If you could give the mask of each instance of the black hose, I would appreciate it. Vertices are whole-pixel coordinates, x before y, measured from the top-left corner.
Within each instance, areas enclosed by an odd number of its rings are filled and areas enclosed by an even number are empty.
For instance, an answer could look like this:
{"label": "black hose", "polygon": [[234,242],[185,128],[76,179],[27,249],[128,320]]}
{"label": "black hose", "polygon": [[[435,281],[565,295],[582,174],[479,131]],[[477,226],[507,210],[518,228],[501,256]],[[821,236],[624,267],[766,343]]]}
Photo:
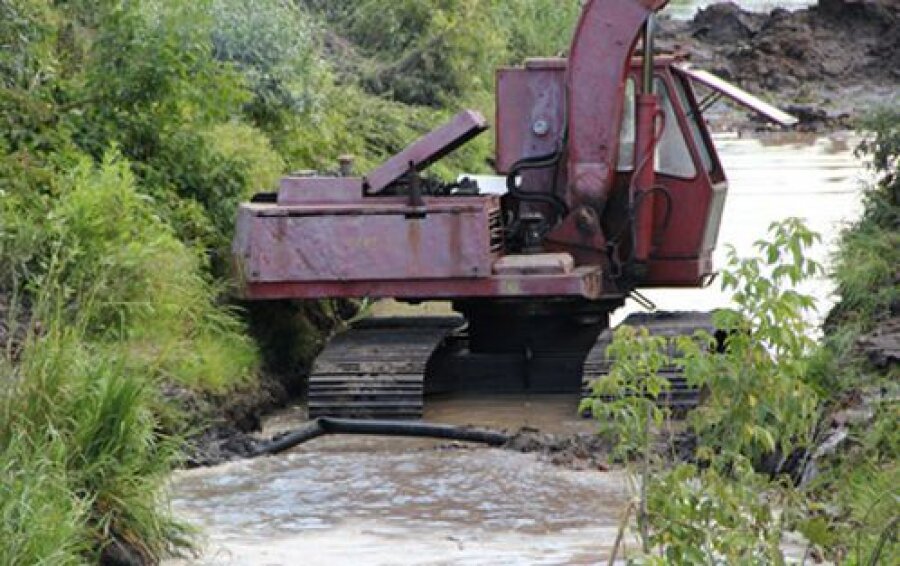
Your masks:
{"label": "black hose", "polygon": [[367,435],[411,437],[424,437],[481,443],[493,446],[502,446],[511,439],[508,435],[494,431],[447,425],[402,421],[360,420],[321,417],[306,423],[303,427],[272,440],[255,449],[251,457],[278,454],[323,435],[334,434]]}
{"label": "black hose", "polygon": [[512,166],[506,180],[506,185],[510,195],[519,200],[527,202],[536,202],[551,205],[560,220],[568,214],[568,208],[565,202],[554,193],[534,193],[521,190],[516,183],[518,175],[525,170],[544,169],[556,166],[562,157],[562,151],[558,150],[551,154],[521,159]]}

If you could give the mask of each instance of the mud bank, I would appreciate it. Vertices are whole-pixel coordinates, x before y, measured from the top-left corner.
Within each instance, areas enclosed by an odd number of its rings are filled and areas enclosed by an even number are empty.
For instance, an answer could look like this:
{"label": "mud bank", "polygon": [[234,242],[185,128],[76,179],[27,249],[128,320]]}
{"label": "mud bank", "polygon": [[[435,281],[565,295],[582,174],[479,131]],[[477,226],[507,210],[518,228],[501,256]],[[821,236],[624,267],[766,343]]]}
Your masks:
{"label": "mud bank", "polygon": [[762,93],[799,117],[806,128],[845,127],[856,117],[875,106],[897,103],[900,88],[900,3],[895,0],[821,0],[817,6],[795,11],[776,9],[766,14],[748,12],[731,3],[716,4],[701,10],[689,22],[663,18],[660,39],[661,48],[673,51],[690,53],[691,61],[755,93]]}
{"label": "mud bank", "polygon": [[[541,428],[526,426],[515,428],[495,426],[491,430],[509,436],[509,441],[499,448],[511,452],[535,455],[539,461],[574,471],[593,470],[607,471],[611,446],[609,441],[595,434],[593,421],[579,418],[574,412],[567,417],[576,423],[577,430],[561,430],[549,424]],[[283,420],[282,424],[273,434],[268,424],[240,427],[226,420],[222,420],[190,440],[190,455],[185,467],[192,468],[219,465],[228,462],[267,457],[256,453],[274,440],[278,440],[294,430],[304,426],[305,409],[300,406],[271,414],[269,420]],[[421,450],[443,452],[468,451],[478,446],[458,441],[432,441],[422,441]],[[484,422],[485,418],[477,414],[465,422],[450,418],[451,422],[463,429]],[[482,398],[493,402],[500,407],[516,401],[509,401],[502,396]],[[460,412],[468,412],[464,407],[472,401],[453,400],[448,403],[459,407]],[[559,402],[554,400],[536,404],[553,412],[553,406]],[[259,406],[251,406],[254,412],[260,410]],[[438,424],[434,419],[426,422]],[[295,450],[303,451],[302,445]],[[373,442],[378,442],[378,437],[374,437]]]}
{"label": "mud bank", "polygon": [[163,390],[164,396],[182,409],[183,413],[189,417],[191,430],[186,441],[184,466],[188,468],[216,465],[250,456],[257,448],[257,440],[252,437],[251,432],[260,430],[263,417],[283,407],[291,398],[282,382],[270,375],[262,377],[260,383],[226,395],[200,395],[171,385]]}
{"label": "mud bank", "polygon": [[243,305],[250,332],[259,346],[262,362],[257,380],[237,390],[221,394],[201,394],[172,386],[164,390],[164,396],[182,409],[190,420],[185,463],[188,468],[214,465],[250,456],[255,449],[257,440],[251,434],[261,430],[265,416],[285,407],[290,401],[301,396],[312,361],[342,320],[350,320],[357,312],[359,306],[349,301],[318,302],[314,301],[283,301]]}

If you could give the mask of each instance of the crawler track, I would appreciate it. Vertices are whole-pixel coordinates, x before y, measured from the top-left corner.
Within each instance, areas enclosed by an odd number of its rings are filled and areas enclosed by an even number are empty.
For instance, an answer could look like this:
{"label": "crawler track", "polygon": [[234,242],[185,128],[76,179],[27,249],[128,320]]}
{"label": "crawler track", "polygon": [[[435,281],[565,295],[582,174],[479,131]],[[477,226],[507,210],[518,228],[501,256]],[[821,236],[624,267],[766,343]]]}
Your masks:
{"label": "crawler track", "polygon": [[447,334],[463,322],[461,317],[431,317],[401,318],[370,318],[335,336],[317,359],[309,380],[308,399],[310,419],[324,416],[350,418],[409,419],[421,418],[423,411],[424,377],[428,359]]}
{"label": "crawler track", "polygon": [[[334,337],[317,359],[309,380],[308,401],[310,419],[329,417],[359,419],[419,419],[423,416],[426,370],[430,359],[452,332],[463,324],[463,317],[403,317],[366,319]],[[632,315],[623,324],[646,327],[654,334],[669,337],[670,356],[675,354],[674,337],[693,334],[698,329],[714,332],[710,315],[706,313],[661,313],[649,315]],[[682,414],[698,405],[701,392],[689,385],[679,369],[672,365],[664,368],[661,372],[673,385],[660,404],[670,408],[676,414]],[[605,353],[612,339],[612,332],[608,330],[601,334],[583,362],[582,395],[590,395],[593,382],[609,373],[612,363]],[[494,375],[489,371],[483,375],[473,370],[464,374],[484,382]],[[521,367],[501,364],[489,367],[501,372]],[[511,379],[501,383],[523,383],[515,374]],[[489,363],[492,357],[482,354],[481,364]],[[509,392],[507,388],[497,385],[497,391]],[[577,393],[577,379],[571,392]]]}
{"label": "crawler track", "polygon": [[[628,317],[622,324],[637,327],[646,327],[653,336],[665,336],[668,340],[668,354],[670,358],[675,356],[676,352],[675,338],[679,336],[689,336],[698,330],[705,330],[711,334],[715,332],[710,313],[694,312],[667,312],[651,314],[636,314]],[[681,370],[673,365],[669,365],[660,370],[660,375],[668,379],[671,384],[671,388],[664,397],[660,399],[660,405],[670,408],[675,414],[682,414],[698,405],[701,391],[689,385]],[[591,394],[593,382],[609,374],[613,361],[605,353],[613,338],[613,330],[606,330],[600,336],[585,360],[583,378],[585,396]]]}

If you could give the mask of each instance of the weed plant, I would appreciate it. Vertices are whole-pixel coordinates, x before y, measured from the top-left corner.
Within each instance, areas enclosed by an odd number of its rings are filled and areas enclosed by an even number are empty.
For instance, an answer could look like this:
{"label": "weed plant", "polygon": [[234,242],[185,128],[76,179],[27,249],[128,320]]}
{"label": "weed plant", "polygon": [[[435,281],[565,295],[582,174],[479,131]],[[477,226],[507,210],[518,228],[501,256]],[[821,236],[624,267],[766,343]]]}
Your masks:
{"label": "weed plant", "polygon": [[[705,333],[679,340],[676,360],[664,359],[668,346],[645,331],[619,330],[609,352],[616,362],[607,379],[595,385],[597,397],[584,403],[601,422],[601,429],[618,441],[618,456],[627,458],[641,488],[634,509],[643,552],[631,558],[641,564],[782,564],[785,560],[781,546],[787,532],[798,531],[808,541],[807,554],[854,566],[898,563],[900,556],[897,540],[900,499],[898,412],[896,363],[877,370],[854,354],[859,335],[897,318],[898,290],[898,160],[900,115],[884,110],[865,122],[871,136],[860,148],[860,155],[869,157],[877,180],[866,192],[863,218],[843,231],[832,271],[842,300],[829,318],[825,343],[816,345],[805,312],[814,306],[810,298],[791,290],[805,278],[818,275],[821,267],[805,258],[805,249],[817,238],[795,219],[774,224],[767,240],[758,242],[758,258],[738,258],[732,249],[722,283],[733,293],[734,308],[717,312],[716,327],[730,329],[723,354],[713,354],[715,341]],[[675,463],[656,452],[649,435],[663,427],[667,416],[654,403],[668,389],[657,374],[661,366],[674,362],[682,366],[690,382],[704,391],[704,401],[688,420],[698,444],[687,462]],[[869,414],[862,422],[835,433],[848,438],[834,455],[824,456],[814,446],[815,438],[829,435],[834,412],[847,408]],[[783,462],[792,454],[814,459],[813,480],[797,485],[798,476],[779,475],[777,466],[761,475],[757,470],[762,462]],[[612,402],[604,401],[604,394],[627,392]]]}
{"label": "weed plant", "polygon": [[0,363],[0,451],[0,564],[69,564],[96,563],[104,549],[113,543],[126,545],[138,557],[149,562],[188,545],[187,530],[165,511],[163,485],[180,455],[179,439],[162,434],[153,409],[159,402],[158,376],[151,367],[135,365],[114,344],[92,344],[87,341],[89,320],[81,315],[73,318],[66,313],[68,300],[48,292],[34,308],[29,333],[14,360],[4,356]]}

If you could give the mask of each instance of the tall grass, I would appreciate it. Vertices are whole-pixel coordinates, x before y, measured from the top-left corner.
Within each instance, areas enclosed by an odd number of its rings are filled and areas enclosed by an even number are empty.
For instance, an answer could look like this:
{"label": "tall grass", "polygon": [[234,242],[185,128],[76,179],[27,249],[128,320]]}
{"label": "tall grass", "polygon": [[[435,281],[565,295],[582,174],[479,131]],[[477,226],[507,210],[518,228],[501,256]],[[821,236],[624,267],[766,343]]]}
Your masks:
{"label": "tall grass", "polygon": [[897,267],[900,263],[900,111],[893,109],[883,109],[873,113],[860,124],[868,134],[867,140],[857,149],[858,156],[866,158],[877,180],[866,188],[864,195],[864,210],[861,218],[842,233],[838,249],[834,257],[834,277],[837,282],[840,301],[835,313],[842,322],[863,331],[867,330],[877,321],[890,315],[900,302],[900,281]]}
{"label": "tall grass", "polygon": [[171,415],[160,393],[163,383],[176,383],[194,390],[223,392],[245,382],[256,371],[256,351],[235,315],[213,301],[220,291],[204,272],[202,256],[182,245],[168,225],[155,215],[151,201],[137,190],[128,163],[113,153],[98,167],[85,160],[72,171],[47,213],[48,221],[37,244],[40,260],[34,263],[26,285],[11,306],[8,325],[27,330],[7,333],[7,339],[18,343],[0,346],[0,511],[0,564],[48,564],[95,563],[110,544],[122,545],[147,563],[187,545],[187,531],[168,514],[161,488],[180,456],[181,440],[164,432],[162,417]]}
{"label": "tall grass", "polygon": [[58,273],[48,273],[42,284],[55,284],[69,300],[66,307],[70,313],[84,319],[85,332],[93,339],[121,347],[129,364],[136,366],[154,366],[166,379],[193,388],[221,392],[244,382],[251,376],[256,364],[256,351],[237,318],[213,301],[220,291],[204,272],[201,256],[181,243],[170,228],[156,216],[150,200],[138,192],[127,162],[111,154],[98,168],[85,161],[74,171],[72,186],[56,203],[50,213],[53,220],[49,256],[59,258]]}
{"label": "tall grass", "polygon": [[0,564],[71,564],[96,562],[101,552],[114,541],[127,546],[137,556],[148,562],[187,544],[187,531],[164,510],[162,486],[179,456],[179,439],[162,434],[153,407],[159,403],[153,368],[140,369],[112,348],[87,342],[84,317],[68,318],[58,296],[49,294],[43,297],[31,327],[41,329],[30,334],[16,359],[2,358],[0,368],[4,377],[0,387]]}

